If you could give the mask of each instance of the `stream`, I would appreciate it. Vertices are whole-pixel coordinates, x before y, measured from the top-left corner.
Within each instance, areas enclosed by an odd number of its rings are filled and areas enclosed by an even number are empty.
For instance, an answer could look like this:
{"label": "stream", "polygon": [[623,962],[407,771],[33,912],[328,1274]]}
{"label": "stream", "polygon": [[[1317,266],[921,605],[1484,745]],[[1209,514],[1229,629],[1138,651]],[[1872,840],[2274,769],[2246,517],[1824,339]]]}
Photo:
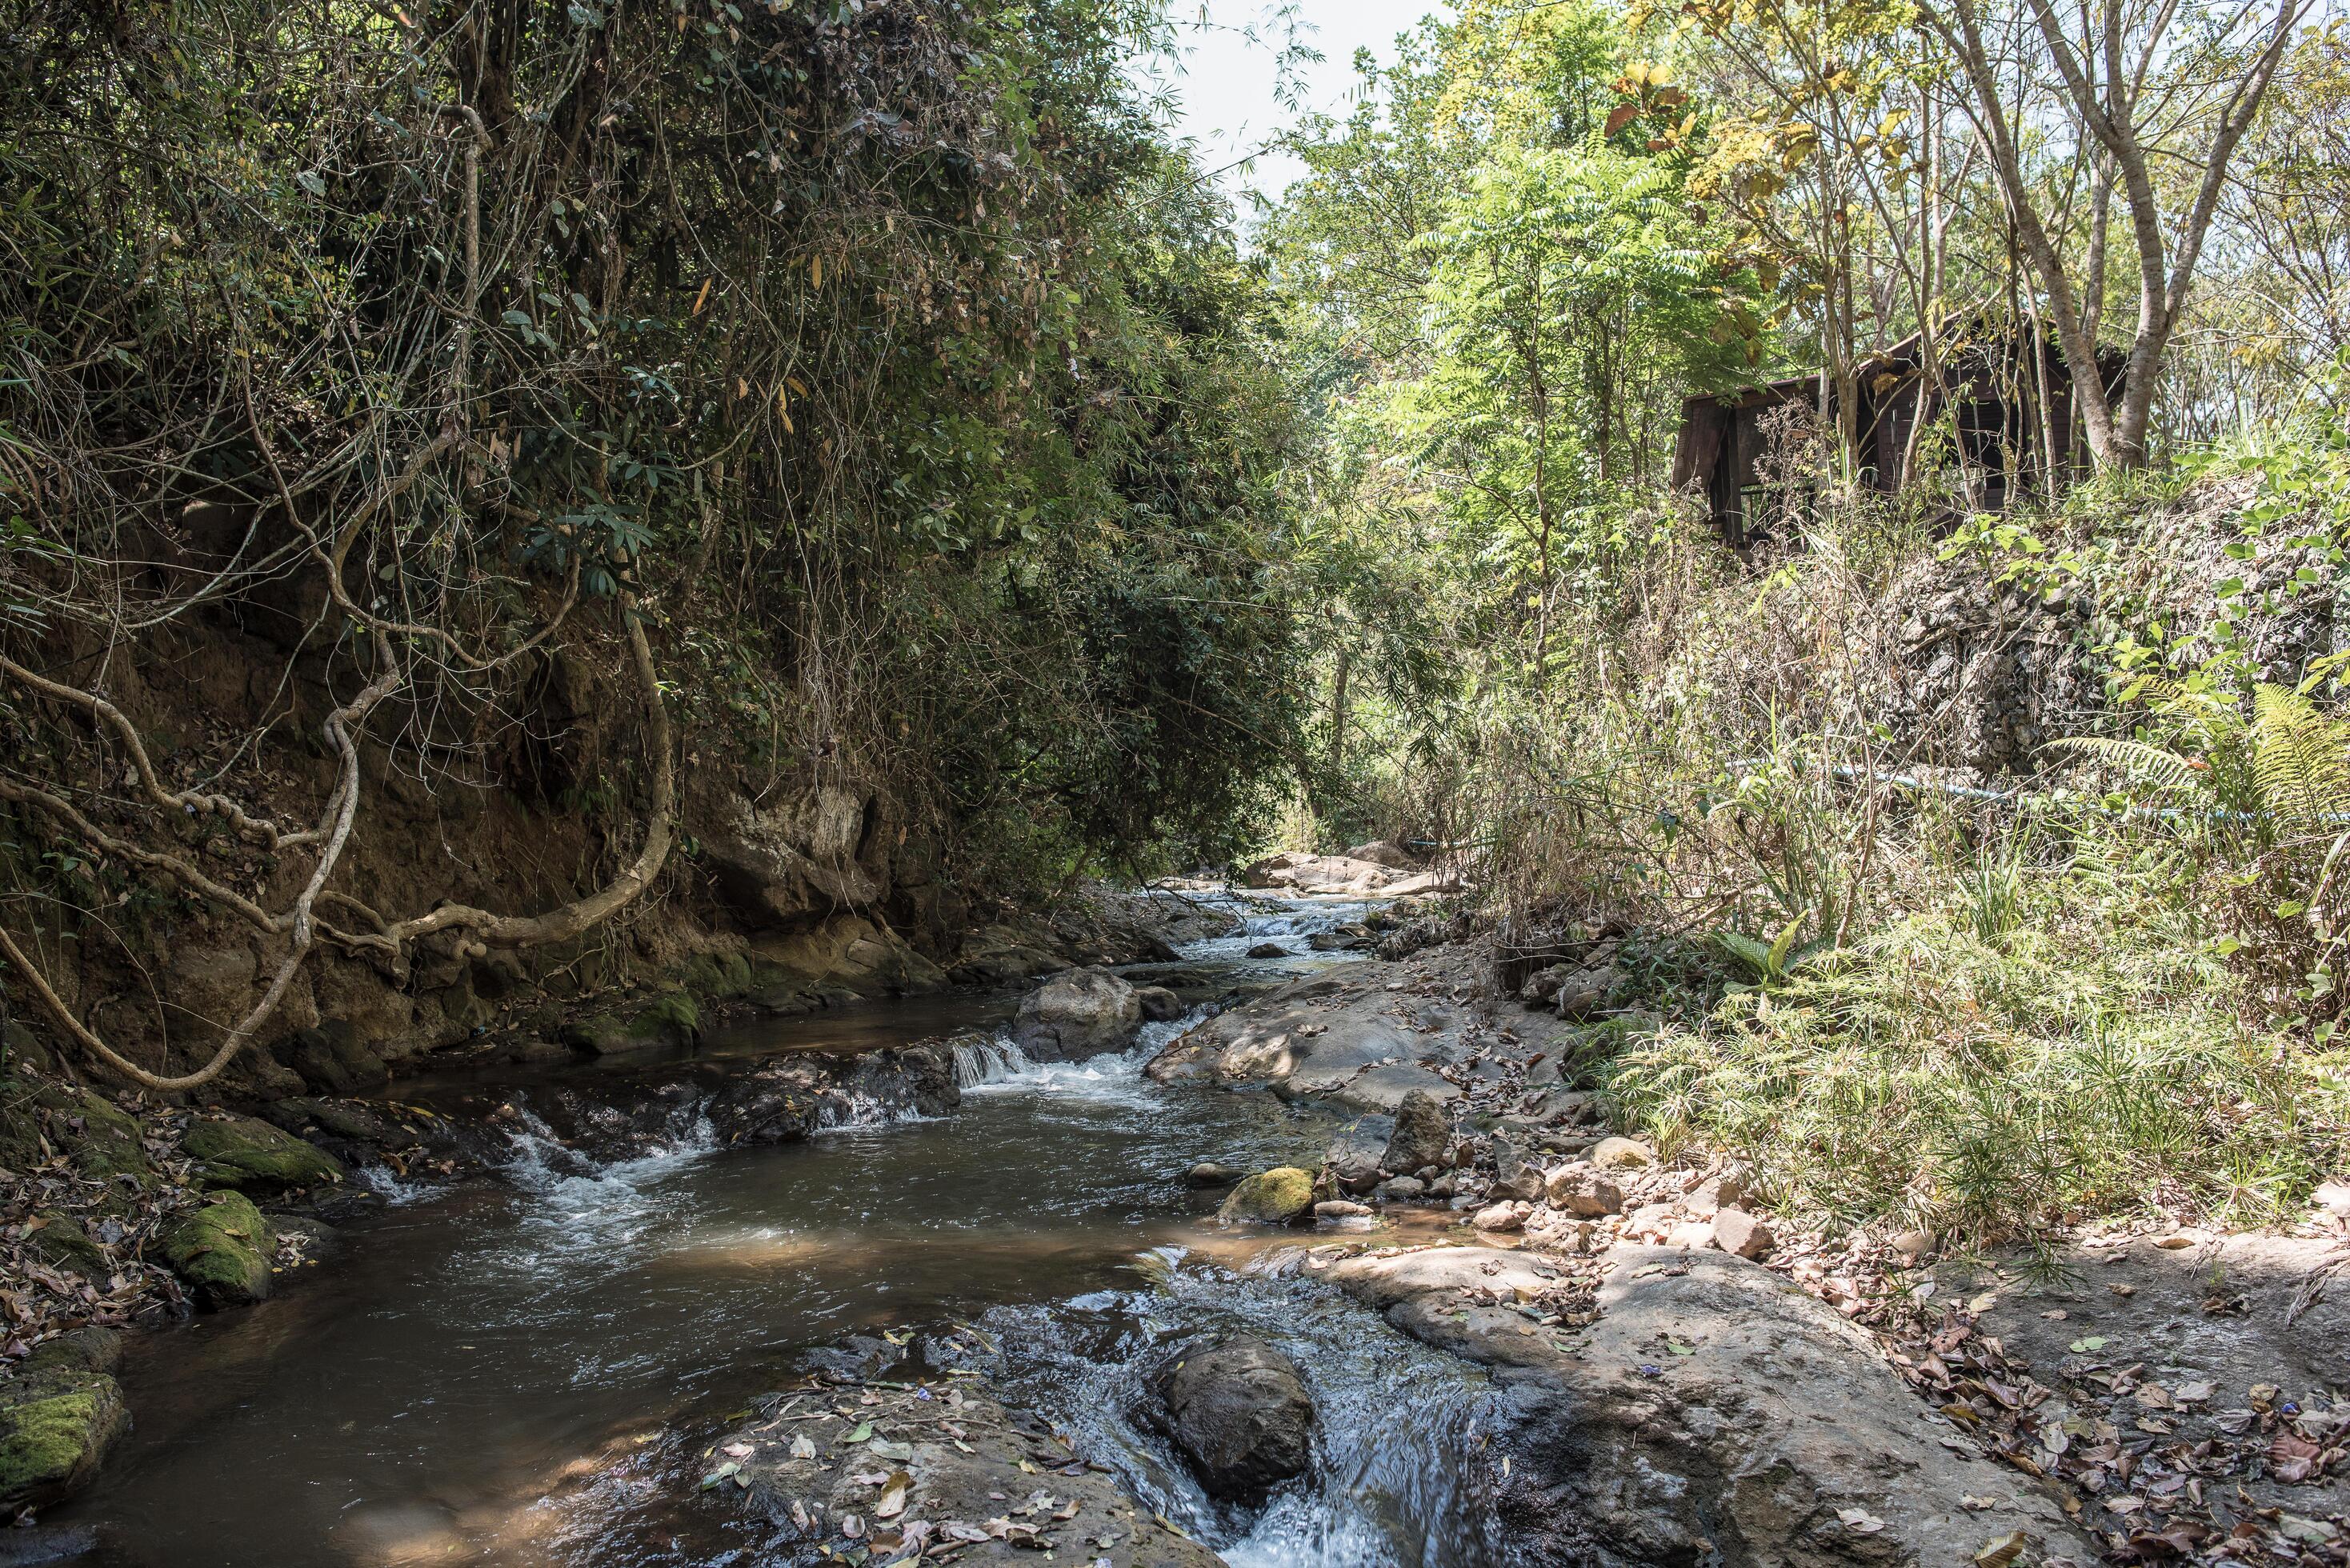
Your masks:
{"label": "stream", "polygon": [[[694,1489],[702,1453],[725,1419],[800,1376],[807,1352],[858,1335],[975,1322],[1003,1348],[996,1381],[1007,1399],[1046,1414],[1157,1509],[1243,1568],[1463,1568],[1500,1558],[1461,1491],[1485,1386],[1473,1369],[1415,1345],[1339,1297],[1257,1266],[1294,1240],[1221,1231],[1212,1218],[1219,1193],[1187,1190],[1181,1172],[1205,1158],[1251,1168],[1317,1158],[1336,1117],[1260,1093],[1151,1085],[1140,1068],[1185,1023],[1149,1025],[1135,1051],[1075,1064],[1032,1067],[1006,1042],[962,1053],[963,1104],[954,1116],[846,1126],[799,1145],[719,1151],[683,1104],[670,1144],[640,1158],[590,1167],[533,1128],[528,1075],[509,1085],[523,1114],[504,1179],[435,1190],[392,1184],[382,1212],[344,1228],[338,1250],[264,1305],[140,1337],[123,1376],[138,1427],[95,1489],[46,1522],[89,1533],[82,1562],[111,1568],[399,1568],[432,1564],[743,1564],[764,1562],[761,1525]],[[1154,1352],[1190,1333],[1244,1325],[1290,1352],[1315,1392],[1320,1420],[1314,1472],[1246,1513],[1211,1504],[1134,1415]],[[706,1044],[703,1055],[889,1045],[1008,1016],[1006,1001],[967,996],[886,1004],[734,1029]],[[1184,957],[1223,981],[1278,978],[1350,961],[1344,953],[1245,961],[1247,948],[1360,918],[1362,905],[1251,902],[1245,932],[1194,945]],[[429,1106],[434,1085],[410,1080],[394,1092]]]}

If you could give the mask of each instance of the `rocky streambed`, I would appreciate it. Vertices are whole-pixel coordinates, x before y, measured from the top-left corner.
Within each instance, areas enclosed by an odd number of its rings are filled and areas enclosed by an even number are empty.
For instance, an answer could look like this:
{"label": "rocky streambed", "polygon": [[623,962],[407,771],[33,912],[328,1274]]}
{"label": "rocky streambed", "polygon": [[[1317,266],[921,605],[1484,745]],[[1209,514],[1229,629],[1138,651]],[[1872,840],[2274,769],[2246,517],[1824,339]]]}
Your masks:
{"label": "rocky streambed", "polygon": [[[2243,1319],[2334,1338],[2233,1403],[2260,1354],[2194,1377],[2195,1335],[2129,1363],[2116,1341],[2161,1342],[2182,1308],[2153,1280],[2012,1321],[2023,1286],[1820,1245],[1724,1164],[1674,1164],[1604,1127],[1575,1066],[1595,1032],[1632,1027],[1601,949],[1539,966],[1497,1000],[1488,950],[1443,920],[1362,929],[1360,904],[1295,898],[1146,966],[1067,971],[1016,998],[875,1012],[847,1049],[794,1049],[795,1023],[713,1033],[690,1055],[574,1057],[404,1084],[395,1096],[310,1095],[191,1121],[173,1153],[214,1187],[182,1288],[209,1310],[166,1334],[47,1341],[15,1381],[126,1436],[92,1490],[8,1539],[20,1558],[111,1564],[1035,1561],[1281,1568],[1465,1568],[1482,1564],[2078,1563],[2161,1560],[2160,1533],[2251,1561],[2332,1562],[2334,1409],[2322,1377],[2340,1322],[2305,1275],[2288,1302],[2239,1270]],[[2110,1320],[2089,1355],[2042,1344],[2068,1314]]]}

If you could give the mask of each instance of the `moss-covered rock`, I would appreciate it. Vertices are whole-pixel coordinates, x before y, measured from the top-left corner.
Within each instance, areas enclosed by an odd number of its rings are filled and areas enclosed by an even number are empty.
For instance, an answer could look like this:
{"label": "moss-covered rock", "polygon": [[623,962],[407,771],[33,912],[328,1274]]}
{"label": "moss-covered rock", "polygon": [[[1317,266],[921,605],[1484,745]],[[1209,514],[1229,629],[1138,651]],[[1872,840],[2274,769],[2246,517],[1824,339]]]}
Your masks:
{"label": "moss-covered rock", "polygon": [[48,1085],[37,1093],[37,1102],[47,1114],[45,1120],[51,1143],[61,1149],[83,1175],[101,1182],[123,1176],[142,1189],[160,1179],[146,1156],[140,1122],[96,1093],[59,1085]]}
{"label": "moss-covered rock", "polygon": [[107,1374],[73,1366],[32,1366],[0,1385],[0,1514],[45,1506],[58,1501],[88,1483],[110,1445],[129,1429],[129,1415],[118,1384]]}
{"label": "moss-covered rock", "polygon": [[604,1054],[658,1046],[680,1047],[691,1045],[699,1037],[700,1006],[690,992],[681,990],[664,993],[631,1012],[615,1011],[587,1017],[565,1025],[557,1036],[566,1046],[590,1054]]}
{"label": "moss-covered rock", "polygon": [[271,1292],[276,1238],[274,1228],[244,1195],[231,1191],[182,1216],[161,1234],[161,1246],[166,1263],[180,1276],[200,1304],[212,1308],[247,1304],[265,1299]]}
{"label": "moss-covered rock", "polygon": [[271,1194],[340,1182],[347,1175],[340,1162],[302,1139],[259,1120],[238,1115],[192,1121],[182,1138],[182,1148],[199,1164],[199,1174],[208,1186]]}
{"label": "moss-covered rock", "polygon": [[687,990],[699,995],[717,999],[733,999],[752,991],[754,981],[751,961],[743,953],[705,953],[697,956],[687,964],[681,977]]}
{"label": "moss-covered rock", "polygon": [[33,1250],[52,1267],[67,1270],[93,1281],[103,1281],[111,1271],[105,1254],[73,1217],[58,1210],[44,1210],[35,1216],[41,1223],[28,1240]]}
{"label": "moss-covered rock", "polygon": [[1295,1167],[1274,1168],[1245,1179],[1230,1192],[1219,1212],[1219,1219],[1228,1223],[1290,1224],[1297,1221],[1310,1211],[1314,1199],[1314,1174]]}

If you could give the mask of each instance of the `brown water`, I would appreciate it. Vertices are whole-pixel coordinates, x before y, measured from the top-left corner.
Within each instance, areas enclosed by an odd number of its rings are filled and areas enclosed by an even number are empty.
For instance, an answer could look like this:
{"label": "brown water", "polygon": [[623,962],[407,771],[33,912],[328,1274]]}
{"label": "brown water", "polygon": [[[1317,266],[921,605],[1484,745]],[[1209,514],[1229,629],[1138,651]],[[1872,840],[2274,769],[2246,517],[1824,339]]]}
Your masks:
{"label": "brown water", "polygon": [[[387,1568],[414,1564],[747,1564],[763,1561],[760,1534],[733,1510],[695,1494],[698,1455],[728,1416],[793,1376],[805,1352],[851,1334],[981,1318],[1006,1348],[1000,1375],[1015,1397],[1054,1414],[1146,1496],[1246,1568],[1461,1568],[1499,1559],[1472,1524],[1452,1473],[1483,1397],[1478,1378],[1316,1290],[1244,1272],[1258,1248],[1212,1226],[1212,1196],[1187,1192],[1179,1175],[1201,1158],[1260,1166],[1316,1156],[1329,1122],[1263,1094],[1149,1085],[1138,1071],[1147,1050],[972,1088],[956,1116],[837,1131],[800,1146],[718,1152],[702,1144],[686,1109],[671,1149],[596,1169],[524,1133],[504,1181],[401,1199],[348,1231],[343,1253],[258,1309],[206,1317],[139,1345],[126,1376],[138,1431],[96,1490],[48,1521],[96,1534],[86,1562],[119,1568]],[[1215,1510],[1132,1421],[1140,1365],[1172,1335],[1235,1321],[1284,1342],[1305,1367],[1324,1413],[1317,1472],[1253,1515]],[[952,1019],[933,1004],[771,1029],[722,1044],[728,1051],[792,1048],[847,1026],[875,1044],[917,1036],[987,1010],[964,1001]]]}

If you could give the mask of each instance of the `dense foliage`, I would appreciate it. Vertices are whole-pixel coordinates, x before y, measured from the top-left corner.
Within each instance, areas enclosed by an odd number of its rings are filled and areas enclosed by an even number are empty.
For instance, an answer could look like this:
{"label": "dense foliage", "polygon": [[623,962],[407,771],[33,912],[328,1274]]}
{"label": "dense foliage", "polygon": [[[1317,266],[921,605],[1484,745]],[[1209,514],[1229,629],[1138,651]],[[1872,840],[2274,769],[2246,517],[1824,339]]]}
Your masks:
{"label": "dense foliage", "polygon": [[[948,830],[1020,836],[977,850],[1146,857],[1170,836],[1218,843],[1293,745],[1288,670],[1297,637],[1280,587],[1278,463],[1293,439],[1257,275],[1122,73],[1159,25],[1148,6],[650,4],[400,7],[227,0],[164,8],[19,5],[0,82],[7,372],[0,386],[0,446],[13,529],[7,597],[19,624],[112,644],[179,613],[246,615],[332,549],[354,604],[436,670],[431,716],[395,729],[406,745],[485,744],[517,717],[500,659],[545,631],[575,593],[577,626],[622,594],[679,633],[662,651],[689,717],[728,717],[755,743],[858,758]],[[353,680],[383,664],[349,616],[316,624]]]}

